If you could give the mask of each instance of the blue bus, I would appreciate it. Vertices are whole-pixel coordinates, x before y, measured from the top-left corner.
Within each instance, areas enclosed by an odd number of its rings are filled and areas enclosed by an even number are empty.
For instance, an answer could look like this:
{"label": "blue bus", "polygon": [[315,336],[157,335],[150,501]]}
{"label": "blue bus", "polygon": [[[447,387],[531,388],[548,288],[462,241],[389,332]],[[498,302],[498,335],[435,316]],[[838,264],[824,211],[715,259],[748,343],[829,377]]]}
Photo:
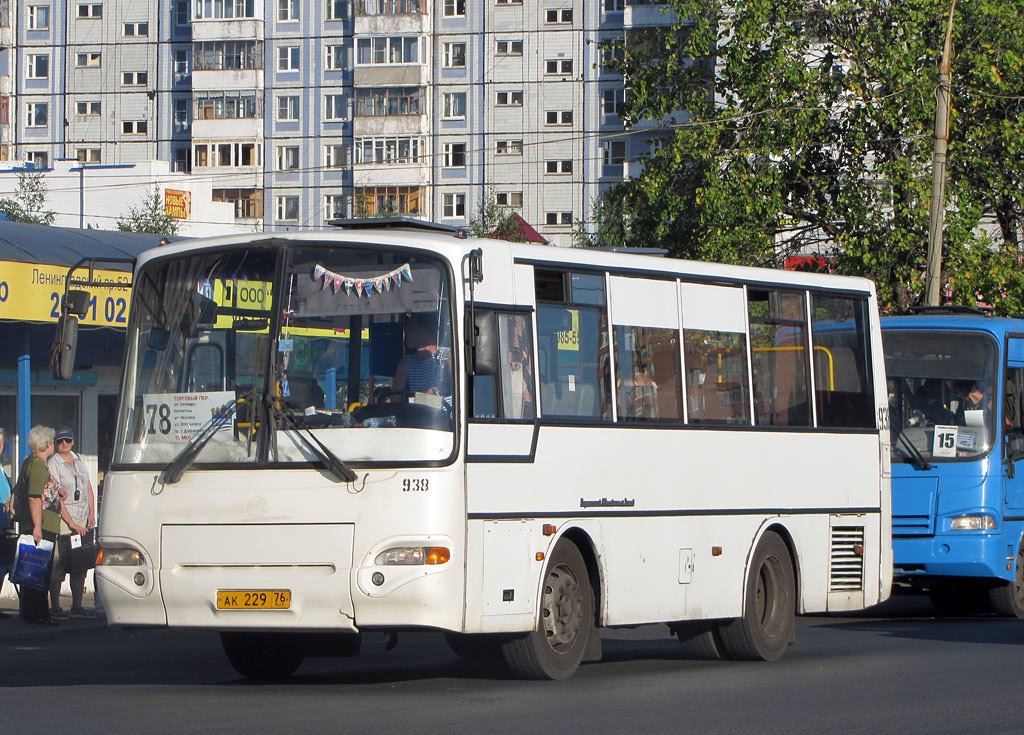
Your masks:
{"label": "blue bus", "polygon": [[1022,434],[1021,395],[1024,390],[1024,319],[991,317],[972,309],[923,309],[910,316],[881,319],[890,408],[894,574],[895,590],[927,593],[938,606],[973,610],[987,607],[1004,616],[1024,618],[1024,445]]}

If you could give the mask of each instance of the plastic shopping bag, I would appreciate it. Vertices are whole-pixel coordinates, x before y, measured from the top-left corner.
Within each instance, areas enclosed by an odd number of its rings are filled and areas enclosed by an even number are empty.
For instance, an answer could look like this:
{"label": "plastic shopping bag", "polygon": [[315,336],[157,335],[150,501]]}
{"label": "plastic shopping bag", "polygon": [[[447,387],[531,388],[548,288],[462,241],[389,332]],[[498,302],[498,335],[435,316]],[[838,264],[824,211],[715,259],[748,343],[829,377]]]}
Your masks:
{"label": "plastic shopping bag", "polygon": [[18,538],[13,568],[10,574],[10,581],[15,584],[22,584],[37,590],[45,590],[47,571],[54,548],[53,542],[43,539],[36,545],[32,536],[26,534]]}

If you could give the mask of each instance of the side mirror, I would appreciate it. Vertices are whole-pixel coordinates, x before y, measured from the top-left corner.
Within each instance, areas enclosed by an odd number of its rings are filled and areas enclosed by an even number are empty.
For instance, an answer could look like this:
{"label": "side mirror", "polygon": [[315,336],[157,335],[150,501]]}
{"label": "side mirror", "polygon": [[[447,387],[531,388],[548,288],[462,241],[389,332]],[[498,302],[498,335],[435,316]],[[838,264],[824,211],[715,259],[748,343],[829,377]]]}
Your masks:
{"label": "side mirror", "polygon": [[88,309],[90,300],[90,295],[87,291],[75,289],[71,289],[67,291],[65,298],[65,311],[70,314],[78,315],[80,318],[84,317]]}
{"label": "side mirror", "polygon": [[58,321],[57,338],[52,348],[51,355],[51,367],[53,378],[57,380],[69,380],[73,375],[77,343],[77,336],[79,321],[78,317],[72,313],[65,313]]}
{"label": "side mirror", "polygon": [[498,345],[497,322],[494,311],[485,310],[475,310],[470,328],[474,332],[467,341],[468,353],[467,366],[471,375],[487,376],[494,375],[498,372]]}
{"label": "side mirror", "polygon": [[164,351],[168,347],[170,336],[170,331],[166,329],[153,327],[150,331],[147,340],[147,345],[149,349],[158,352]]}

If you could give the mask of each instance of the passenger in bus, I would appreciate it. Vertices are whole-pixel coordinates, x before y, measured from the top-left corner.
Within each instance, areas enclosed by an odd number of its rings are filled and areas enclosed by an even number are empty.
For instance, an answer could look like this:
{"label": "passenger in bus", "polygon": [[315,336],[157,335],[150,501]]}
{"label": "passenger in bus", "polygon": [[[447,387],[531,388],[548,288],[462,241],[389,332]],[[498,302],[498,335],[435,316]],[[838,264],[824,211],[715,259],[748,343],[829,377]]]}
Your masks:
{"label": "passenger in bus", "polygon": [[450,348],[437,345],[438,340],[437,315],[428,313],[416,313],[407,318],[405,328],[405,339],[406,353],[399,362],[391,388],[396,391],[406,391],[440,396],[443,404],[450,409],[452,404],[453,385]]}
{"label": "passenger in bus", "polygon": [[980,425],[980,423],[988,424],[992,407],[991,397],[987,395],[976,382],[969,380],[959,380],[954,382],[954,389],[959,398],[956,410],[956,424],[961,425]]}

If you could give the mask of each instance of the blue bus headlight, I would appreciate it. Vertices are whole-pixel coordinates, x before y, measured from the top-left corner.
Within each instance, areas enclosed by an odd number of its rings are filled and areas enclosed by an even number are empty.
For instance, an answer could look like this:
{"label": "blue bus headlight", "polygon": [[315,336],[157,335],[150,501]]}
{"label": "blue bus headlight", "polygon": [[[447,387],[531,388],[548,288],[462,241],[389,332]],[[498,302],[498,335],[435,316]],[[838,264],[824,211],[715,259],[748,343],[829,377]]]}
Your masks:
{"label": "blue bus headlight", "polygon": [[956,516],[951,519],[951,530],[955,531],[962,530],[995,530],[997,527],[996,519],[991,515],[985,514],[963,514],[965,515]]}

